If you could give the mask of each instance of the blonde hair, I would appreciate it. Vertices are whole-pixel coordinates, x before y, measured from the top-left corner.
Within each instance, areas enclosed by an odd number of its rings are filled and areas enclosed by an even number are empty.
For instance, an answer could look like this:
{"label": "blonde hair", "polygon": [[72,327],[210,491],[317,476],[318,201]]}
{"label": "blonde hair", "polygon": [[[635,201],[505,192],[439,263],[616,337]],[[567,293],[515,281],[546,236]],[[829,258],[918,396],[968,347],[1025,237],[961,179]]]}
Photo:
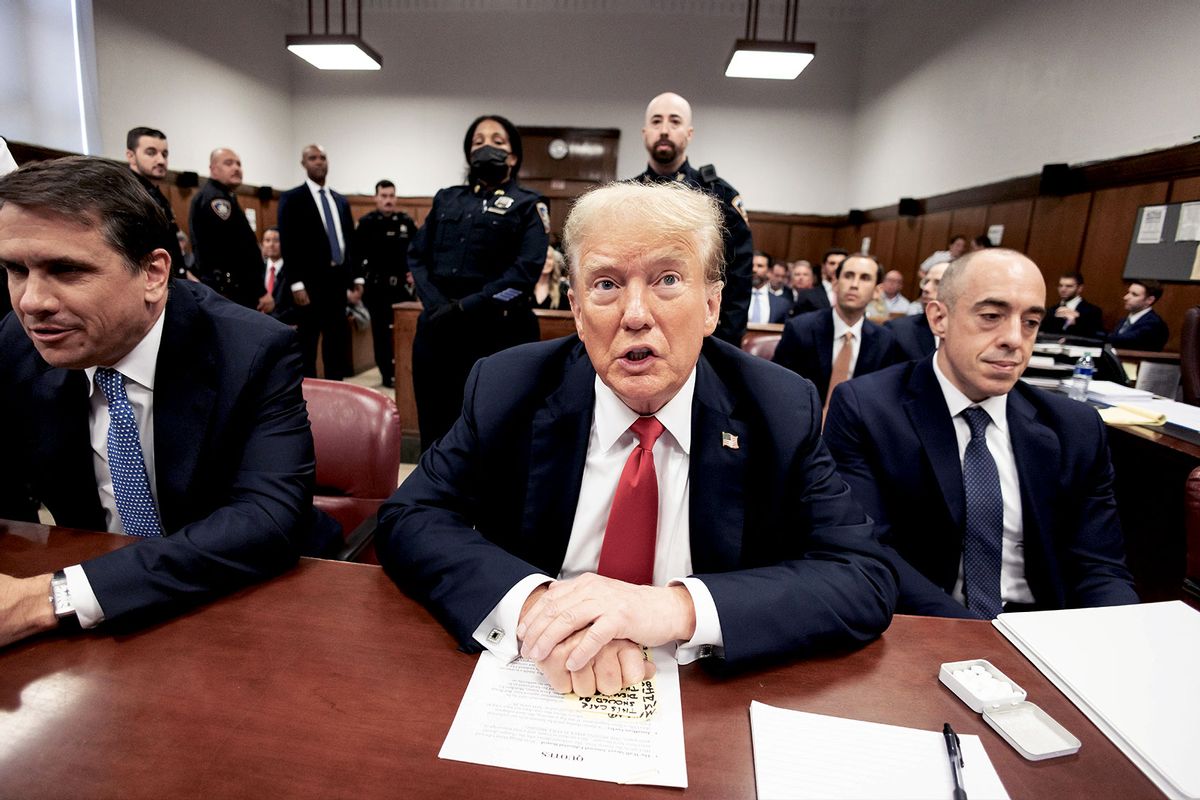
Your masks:
{"label": "blonde hair", "polygon": [[570,282],[574,287],[582,253],[596,242],[612,241],[632,252],[668,249],[693,258],[702,266],[707,285],[723,286],[724,267],[722,214],[717,200],[711,196],[678,182],[655,184],[622,182],[609,184],[583,195],[573,205],[564,228]]}

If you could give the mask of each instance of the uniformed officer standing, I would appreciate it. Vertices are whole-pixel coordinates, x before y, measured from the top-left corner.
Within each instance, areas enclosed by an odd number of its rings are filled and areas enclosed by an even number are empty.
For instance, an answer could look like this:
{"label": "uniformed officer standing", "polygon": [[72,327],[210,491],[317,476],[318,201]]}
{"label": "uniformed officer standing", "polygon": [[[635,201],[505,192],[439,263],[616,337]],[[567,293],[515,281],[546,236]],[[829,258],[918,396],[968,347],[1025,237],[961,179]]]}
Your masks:
{"label": "uniformed officer standing", "polygon": [[718,177],[714,168],[710,165],[695,169],[687,162],[686,149],[693,136],[692,111],[687,100],[673,92],[657,95],[647,106],[643,131],[644,142],[649,158],[648,169],[635,179],[644,183],[679,181],[710,194],[719,200],[723,212],[725,275],[719,321],[714,335],[738,347],[746,329],[751,291],[753,242],[743,201],[736,189]]}
{"label": "uniformed officer standing", "polygon": [[405,289],[408,270],[408,251],[411,237],[416,234],[417,226],[410,216],[396,209],[396,191],[394,182],[384,179],[375,184],[375,210],[359,219],[355,234],[353,252],[360,257],[358,273],[364,280],[365,287],[363,301],[371,317],[375,361],[381,373],[383,387],[394,387],[393,304],[410,298]]}
{"label": "uniformed officer standing", "polygon": [[172,264],[172,274],[175,278],[196,280],[195,276],[189,273],[178,237],[180,233],[171,204],[158,186],[167,175],[169,151],[166,136],[162,131],[147,127],[136,127],[127,132],[127,149],[125,155],[129,167],[167,218],[171,235],[161,246],[170,253]]}
{"label": "uniformed officer standing", "polygon": [[242,166],[239,156],[228,148],[217,148],[210,156],[210,178],[202,189],[194,196],[190,207],[189,224],[198,275],[204,283],[236,303],[270,314],[274,307],[274,298],[265,288],[262,256],[254,230],[250,226],[234,192],[242,184]]}
{"label": "uniformed officer standing", "polygon": [[519,133],[511,122],[494,114],[475,119],[464,137],[464,153],[470,165],[469,184],[439,190],[427,218],[410,247],[409,264],[423,308],[413,343],[413,381],[423,451],[449,430],[461,412],[465,383],[472,365],[480,358],[514,345],[539,339],[539,326],[532,310],[532,290],[546,258],[550,215],[543,197],[515,183],[523,152]]}

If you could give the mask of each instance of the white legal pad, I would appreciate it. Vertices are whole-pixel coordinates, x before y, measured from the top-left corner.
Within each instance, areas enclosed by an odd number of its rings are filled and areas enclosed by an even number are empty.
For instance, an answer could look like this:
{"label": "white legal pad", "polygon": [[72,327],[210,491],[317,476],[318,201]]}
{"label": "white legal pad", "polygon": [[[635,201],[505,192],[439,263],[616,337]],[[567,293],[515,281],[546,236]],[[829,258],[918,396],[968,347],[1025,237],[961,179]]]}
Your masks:
{"label": "white legal pad", "polygon": [[1131,759],[1170,798],[1200,799],[1200,736],[1196,733],[1200,714],[1200,613],[1179,601],[1113,607],[1001,614],[993,623]]}
{"label": "white legal pad", "polygon": [[678,668],[670,650],[657,649],[650,651],[658,669],[655,677],[616,695],[581,698],[573,694],[560,695],[551,688],[533,663],[522,658],[508,663],[486,651],[482,653],[440,753],[441,758],[529,771],[630,784],[650,784],[686,788],[687,781]]}
{"label": "white legal pad", "polygon": [[[750,713],[757,795],[760,800],[918,800],[953,797],[953,782],[945,740],[941,731],[928,731],[777,708],[754,701],[750,707]],[[977,735],[960,735],[964,763],[963,780],[969,800],[1007,800],[1008,796]]]}

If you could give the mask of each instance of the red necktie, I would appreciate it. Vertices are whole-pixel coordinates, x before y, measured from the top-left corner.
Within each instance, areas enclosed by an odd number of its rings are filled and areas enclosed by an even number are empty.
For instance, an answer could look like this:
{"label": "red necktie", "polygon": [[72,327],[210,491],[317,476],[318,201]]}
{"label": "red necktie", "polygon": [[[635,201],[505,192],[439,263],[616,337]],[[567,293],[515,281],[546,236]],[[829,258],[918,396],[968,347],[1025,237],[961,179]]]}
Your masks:
{"label": "red necktie", "polygon": [[664,431],[663,425],[654,416],[640,417],[630,428],[640,439],[628,459],[620,477],[605,531],[598,569],[600,575],[631,583],[647,585],[652,583],[657,532],[658,490],[652,450],[654,444]]}
{"label": "red necktie", "polygon": [[276,270],[275,265],[268,265],[268,273],[266,285],[266,294],[272,294],[273,292],[275,282]]}

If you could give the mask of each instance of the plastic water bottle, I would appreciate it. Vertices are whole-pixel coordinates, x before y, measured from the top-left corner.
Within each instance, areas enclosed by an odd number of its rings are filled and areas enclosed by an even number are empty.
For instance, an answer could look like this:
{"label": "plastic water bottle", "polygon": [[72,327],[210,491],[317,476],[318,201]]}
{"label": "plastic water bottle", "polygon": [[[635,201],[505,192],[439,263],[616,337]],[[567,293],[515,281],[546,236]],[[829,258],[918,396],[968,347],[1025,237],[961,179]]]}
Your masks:
{"label": "plastic water bottle", "polygon": [[1095,372],[1093,360],[1089,354],[1085,354],[1076,362],[1069,390],[1069,397],[1074,400],[1086,401],[1090,382]]}

